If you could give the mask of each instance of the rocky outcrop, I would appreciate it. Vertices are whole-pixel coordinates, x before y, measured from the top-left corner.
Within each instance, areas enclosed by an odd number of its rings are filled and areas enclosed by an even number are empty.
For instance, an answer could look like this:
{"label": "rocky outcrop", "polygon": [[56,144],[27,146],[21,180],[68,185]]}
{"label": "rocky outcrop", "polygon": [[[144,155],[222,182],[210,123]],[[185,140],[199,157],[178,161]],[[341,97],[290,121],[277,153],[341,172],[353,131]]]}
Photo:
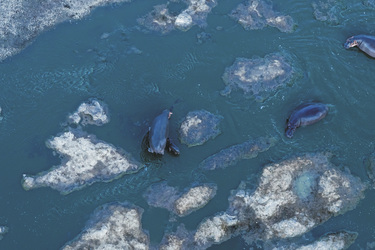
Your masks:
{"label": "rocky outcrop", "polygon": [[236,9],[231,12],[230,16],[243,26],[245,30],[249,30],[262,29],[267,26],[274,27],[278,29],[282,32],[292,32],[296,26],[291,16],[280,14],[273,10],[272,3],[262,0],[250,0],[246,2],[239,4]]}
{"label": "rocky outcrop", "polygon": [[168,186],[166,182],[155,184],[149,187],[144,196],[150,206],[159,207],[164,208],[177,215],[181,217],[185,216],[205,206],[216,194],[217,186],[213,184],[200,184],[194,185],[190,187],[182,192],[179,192],[177,188]]}
{"label": "rocky outcrop", "polygon": [[92,125],[101,126],[109,122],[110,120],[108,112],[108,108],[106,104],[94,98],[93,98],[88,100],[88,101],[83,103],[78,107],[77,111],[70,115],[69,115],[68,119],[68,123],[71,124],[80,124],[84,126],[89,124]]}
{"label": "rocky outcrop", "polygon": [[141,219],[143,211],[141,208],[125,203],[114,203],[106,204],[100,207],[94,212],[82,233],[70,242],[65,245],[62,249],[66,250],[75,249],[138,249],[143,250],[149,249],[149,236],[142,228]]}
{"label": "rocky outcrop", "polygon": [[0,61],[19,52],[27,46],[38,35],[45,30],[54,26],[59,23],[69,20],[79,19],[89,14],[96,7],[110,3],[129,2],[129,0],[66,0],[60,1],[50,0],[40,1],[18,0],[11,0],[7,1],[2,1],[0,8]]}
{"label": "rocky outcrop", "polygon": [[289,238],[299,236],[309,231],[313,228],[323,223],[333,216],[342,214],[349,210],[354,209],[358,202],[363,198],[366,187],[359,178],[353,176],[348,172],[339,169],[331,163],[325,154],[307,154],[282,161],[265,167],[260,177],[258,187],[254,190],[248,189],[246,183],[242,183],[238,189],[233,192],[229,199],[230,203],[228,210],[206,219],[200,224],[194,235],[195,242],[200,247],[204,248],[214,244],[218,244],[236,235],[241,235],[246,241],[250,243],[256,240],[267,240]]}
{"label": "rocky outcrop", "polygon": [[222,77],[226,87],[221,93],[224,96],[228,96],[234,90],[239,89],[243,91],[246,97],[251,97],[258,101],[263,101],[274,93],[279,89],[284,87],[290,84],[294,78],[296,71],[293,66],[292,63],[288,57],[280,53],[272,53],[267,55],[263,58],[255,57],[251,59],[245,58],[237,58],[232,66],[227,67]]}
{"label": "rocky outcrop", "polygon": [[134,160],[123,150],[103,141],[98,140],[94,135],[89,135],[79,130],[72,130],[63,133],[47,141],[47,146],[56,152],[62,157],[62,161],[61,165],[55,166],[50,169],[35,176],[23,175],[22,186],[27,190],[40,187],[50,187],[57,190],[63,194],[66,194],[96,182],[103,181],[107,182],[120,177],[125,174],[137,172],[143,166]]}
{"label": "rocky outcrop", "polygon": [[179,131],[179,138],[181,142],[189,146],[189,147],[201,145],[210,139],[213,139],[222,132],[219,127],[221,121],[223,117],[219,115],[215,115],[205,110],[198,110],[196,111],[192,111],[188,113],[181,124]]}
{"label": "rocky outcrop", "polygon": [[217,5],[216,0],[207,1],[205,0],[186,0],[187,8],[183,10],[178,14],[171,14],[168,7],[169,3],[160,5],[154,6],[154,10],[149,13],[143,17],[138,19],[138,23],[150,30],[158,32],[164,34],[168,33],[176,28],[185,31],[189,30],[192,26],[197,25],[200,27],[203,27],[207,25],[206,20],[208,13]]}

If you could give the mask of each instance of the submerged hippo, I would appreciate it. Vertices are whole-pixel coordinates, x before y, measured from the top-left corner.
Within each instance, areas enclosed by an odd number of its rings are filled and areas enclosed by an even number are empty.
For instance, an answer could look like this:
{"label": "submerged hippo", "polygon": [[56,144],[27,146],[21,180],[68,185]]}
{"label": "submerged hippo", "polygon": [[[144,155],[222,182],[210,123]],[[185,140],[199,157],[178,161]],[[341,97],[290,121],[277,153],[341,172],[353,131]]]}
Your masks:
{"label": "submerged hippo", "polygon": [[152,153],[164,155],[164,150],[166,149],[175,155],[179,155],[179,150],[176,145],[171,142],[169,138],[169,119],[172,114],[171,110],[166,109],[154,119],[147,135],[148,139],[148,152]]}
{"label": "submerged hippo", "polygon": [[353,36],[347,39],[344,45],[345,48],[348,49],[356,46],[361,50],[370,56],[375,58],[375,36],[361,35],[356,35],[358,36]]}
{"label": "submerged hippo", "polygon": [[304,126],[316,123],[322,119],[327,115],[328,111],[328,106],[324,104],[320,103],[306,103],[299,106],[295,109],[287,120],[287,127],[285,130],[285,135],[290,138],[292,138],[296,129],[301,126]]}

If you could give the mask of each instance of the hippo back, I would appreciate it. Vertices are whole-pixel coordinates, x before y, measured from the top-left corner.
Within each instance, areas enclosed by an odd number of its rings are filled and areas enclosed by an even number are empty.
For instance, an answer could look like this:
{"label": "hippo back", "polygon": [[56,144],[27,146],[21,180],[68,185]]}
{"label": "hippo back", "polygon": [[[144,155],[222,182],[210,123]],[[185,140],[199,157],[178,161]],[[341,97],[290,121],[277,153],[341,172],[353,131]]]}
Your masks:
{"label": "hippo back", "polygon": [[168,119],[170,110],[166,109],[158,116],[154,119],[151,127],[149,133],[149,152],[154,153],[160,154],[164,154],[164,152],[169,134],[169,119]]}
{"label": "hippo back", "polygon": [[319,103],[315,103],[313,104],[312,104],[302,110],[301,111],[300,125],[303,126],[304,126],[316,123],[317,122],[324,118],[327,114],[328,112],[328,108],[326,105]]}
{"label": "hippo back", "polygon": [[359,48],[364,52],[370,56],[375,58],[375,37],[373,36],[367,36],[363,35],[362,40],[363,41],[359,44]]}
{"label": "hippo back", "polygon": [[324,118],[328,112],[328,106],[324,104],[320,103],[306,103],[297,107],[290,116],[288,120],[287,121],[287,127],[285,131],[286,136],[290,138],[293,137],[293,136],[295,129],[301,126],[304,126],[316,123],[317,122]]}

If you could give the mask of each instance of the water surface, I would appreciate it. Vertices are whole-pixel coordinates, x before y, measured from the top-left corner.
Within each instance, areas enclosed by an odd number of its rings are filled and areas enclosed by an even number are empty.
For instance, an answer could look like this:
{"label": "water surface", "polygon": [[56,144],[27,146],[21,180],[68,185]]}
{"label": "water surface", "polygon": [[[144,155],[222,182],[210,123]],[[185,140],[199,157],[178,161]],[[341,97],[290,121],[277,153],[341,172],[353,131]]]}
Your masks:
{"label": "water surface", "polygon": [[[160,242],[166,229],[174,228],[181,222],[190,230],[194,230],[202,219],[227,208],[230,191],[238,187],[241,180],[248,179],[256,181],[264,165],[304,152],[331,151],[335,164],[350,171],[364,181],[369,181],[362,160],[374,151],[374,70],[375,60],[356,49],[344,50],[343,45],[347,37],[362,33],[374,35],[375,9],[371,4],[354,3],[350,1],[320,1],[332,3],[333,20],[321,21],[316,18],[311,1],[290,0],[272,3],[277,12],[291,16],[297,25],[292,33],[284,33],[272,26],[257,30],[246,30],[228,15],[241,1],[220,1],[208,16],[206,28],[195,26],[185,32],[176,30],[164,35],[152,32],[144,32],[144,27],[138,26],[137,19],[151,11],[154,5],[166,3],[159,1],[139,1],[98,8],[82,20],[62,23],[38,36],[34,42],[20,53],[0,63],[0,104],[4,118],[0,123],[0,151],[2,155],[0,181],[0,224],[11,228],[0,242],[1,249],[58,249],[79,234],[93,210],[103,204],[114,201],[128,201],[144,209],[143,228],[149,231],[152,245]],[[60,163],[60,159],[45,146],[45,141],[63,131],[61,124],[80,104],[92,97],[99,98],[108,104],[112,122],[101,127],[84,127],[86,131],[130,153],[148,167],[135,174],[126,176],[109,183],[98,183],[65,196],[49,188],[42,188],[26,192],[21,185],[22,173],[36,174]],[[264,57],[275,52],[287,53],[301,72],[300,76],[292,85],[278,90],[262,103],[243,97],[240,92],[230,97],[221,96],[220,92],[225,86],[222,78],[225,68],[233,64],[236,58]],[[177,142],[179,126],[188,112],[203,109],[224,117],[221,123],[222,134],[200,146],[190,148],[180,144],[181,156],[166,155],[160,159],[143,159],[141,149],[141,141],[153,118],[162,110],[171,106],[178,99],[182,100],[175,106],[171,124],[171,136]],[[198,179],[216,183],[218,187],[217,195],[208,205],[186,217],[170,222],[167,210],[149,207],[142,195],[151,184],[166,179],[170,185],[185,188]],[[315,239],[326,233],[345,229],[360,233],[351,249],[365,248],[375,239],[375,210],[373,203],[375,196],[373,189],[369,189],[356,209],[331,219],[307,234]],[[232,167],[198,176],[194,173],[201,161],[224,148],[256,137],[276,134],[280,139],[275,146],[253,159],[241,161]],[[284,137],[285,121],[292,109],[305,101],[318,101],[332,105],[331,111],[325,119],[314,125],[297,130],[292,140]],[[211,249],[244,248],[246,243],[237,237]],[[196,35],[204,31],[210,35],[210,39],[199,42]]]}

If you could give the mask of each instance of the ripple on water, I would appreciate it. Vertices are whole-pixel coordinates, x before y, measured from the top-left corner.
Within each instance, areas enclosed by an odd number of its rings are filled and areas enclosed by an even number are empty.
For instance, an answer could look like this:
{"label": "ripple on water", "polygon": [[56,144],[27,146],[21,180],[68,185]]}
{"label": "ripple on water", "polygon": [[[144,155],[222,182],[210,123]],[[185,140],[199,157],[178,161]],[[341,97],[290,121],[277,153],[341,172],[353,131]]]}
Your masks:
{"label": "ripple on water", "polygon": [[370,7],[375,9],[375,0],[364,0],[363,3],[365,6]]}
{"label": "ripple on water", "polygon": [[183,80],[186,78],[186,74],[191,71],[197,67],[198,67],[201,62],[198,58],[196,54],[193,52],[187,52],[183,57],[178,63],[174,64],[165,65],[163,68],[163,75],[164,75],[166,79]]}
{"label": "ripple on water", "polygon": [[343,19],[342,20],[341,12],[342,12],[346,9],[346,5],[344,4],[342,0],[326,0],[322,1],[316,1],[312,3],[312,4],[314,11],[313,13],[316,19],[320,21],[326,22],[333,25],[337,25],[341,23]]}

